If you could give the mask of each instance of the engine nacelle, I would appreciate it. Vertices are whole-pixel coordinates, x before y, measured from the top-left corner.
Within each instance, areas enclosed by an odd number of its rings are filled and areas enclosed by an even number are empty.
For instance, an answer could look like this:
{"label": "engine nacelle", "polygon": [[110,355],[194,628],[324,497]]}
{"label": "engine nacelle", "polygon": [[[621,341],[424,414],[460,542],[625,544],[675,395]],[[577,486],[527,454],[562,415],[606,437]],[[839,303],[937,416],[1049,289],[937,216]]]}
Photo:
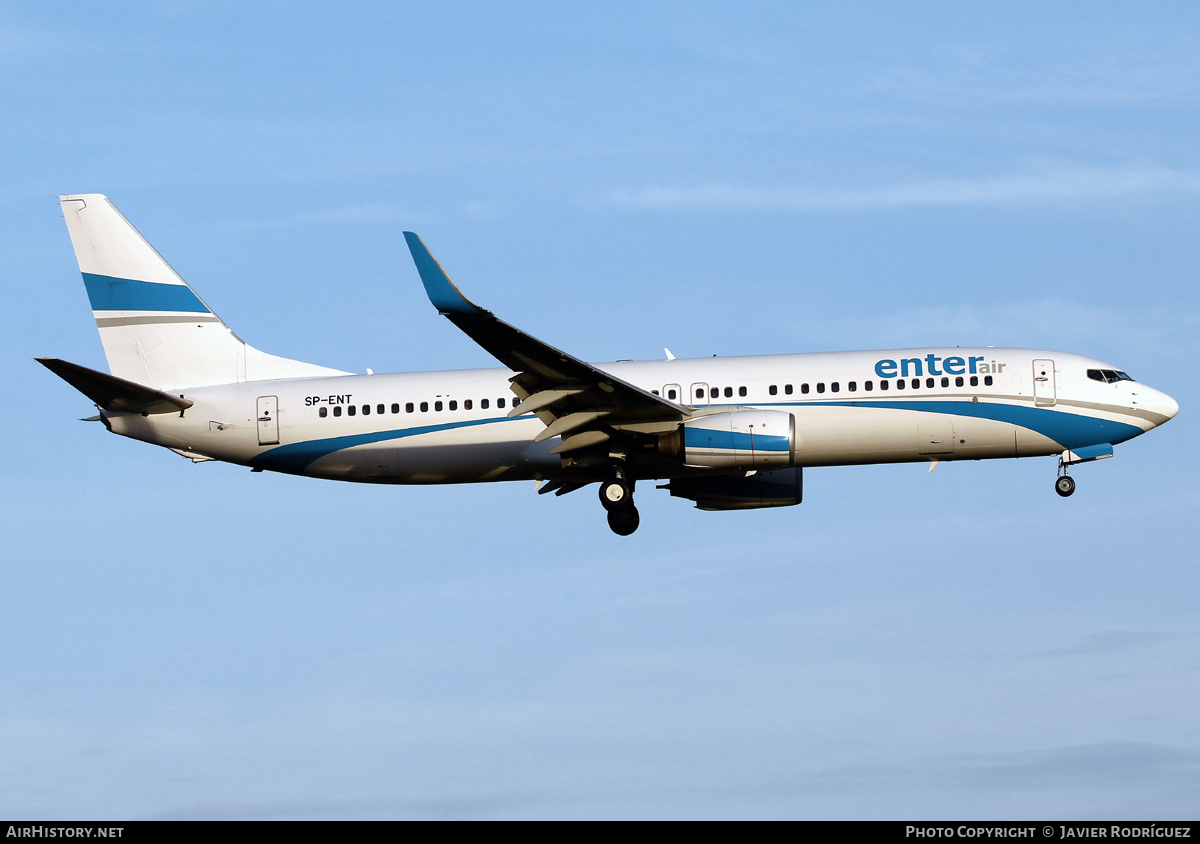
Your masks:
{"label": "engine nacelle", "polygon": [[665,485],[672,496],[685,498],[695,501],[698,509],[711,511],[755,509],[798,505],[802,500],[802,471],[798,466],[784,469],[757,472],[747,475],[732,475],[674,479]]}
{"label": "engine nacelle", "polygon": [[660,454],[681,458],[686,465],[705,468],[754,470],[790,466],[795,463],[796,440],[794,416],[789,413],[772,410],[745,409],[711,414],[688,420],[675,431],[660,436],[658,448]]}

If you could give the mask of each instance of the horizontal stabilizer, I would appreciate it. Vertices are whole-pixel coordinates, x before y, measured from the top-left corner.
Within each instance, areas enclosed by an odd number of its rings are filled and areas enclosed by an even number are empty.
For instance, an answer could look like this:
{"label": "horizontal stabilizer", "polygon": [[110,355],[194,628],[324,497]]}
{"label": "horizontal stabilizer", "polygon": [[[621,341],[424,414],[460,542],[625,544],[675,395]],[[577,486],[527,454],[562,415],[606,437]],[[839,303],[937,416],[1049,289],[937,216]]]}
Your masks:
{"label": "horizontal stabilizer", "polygon": [[110,411],[127,411],[145,414],[176,413],[191,407],[195,403],[190,400],[56,358],[36,358],[36,360],[86,396],[102,409]]}

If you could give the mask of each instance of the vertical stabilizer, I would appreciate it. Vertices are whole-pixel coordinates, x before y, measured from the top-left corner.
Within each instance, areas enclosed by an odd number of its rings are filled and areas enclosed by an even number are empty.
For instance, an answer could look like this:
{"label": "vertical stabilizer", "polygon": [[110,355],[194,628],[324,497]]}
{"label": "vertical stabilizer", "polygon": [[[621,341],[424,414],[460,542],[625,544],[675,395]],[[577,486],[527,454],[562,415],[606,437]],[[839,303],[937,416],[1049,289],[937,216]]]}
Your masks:
{"label": "vertical stabilizer", "polygon": [[246,344],[227,327],[103,194],[61,196],[60,202],[112,375],[169,392],[183,388],[269,379],[347,374],[341,371],[269,355]]}

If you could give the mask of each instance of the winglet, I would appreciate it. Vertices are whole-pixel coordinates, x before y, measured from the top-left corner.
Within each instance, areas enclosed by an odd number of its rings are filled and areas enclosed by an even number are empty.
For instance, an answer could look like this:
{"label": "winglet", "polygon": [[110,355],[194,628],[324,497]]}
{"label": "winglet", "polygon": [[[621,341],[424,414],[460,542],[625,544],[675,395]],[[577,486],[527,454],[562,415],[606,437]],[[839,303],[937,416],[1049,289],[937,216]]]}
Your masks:
{"label": "winglet", "polygon": [[418,236],[412,232],[404,231],[404,236],[431,303],[444,315],[477,313],[482,310],[463,296]]}

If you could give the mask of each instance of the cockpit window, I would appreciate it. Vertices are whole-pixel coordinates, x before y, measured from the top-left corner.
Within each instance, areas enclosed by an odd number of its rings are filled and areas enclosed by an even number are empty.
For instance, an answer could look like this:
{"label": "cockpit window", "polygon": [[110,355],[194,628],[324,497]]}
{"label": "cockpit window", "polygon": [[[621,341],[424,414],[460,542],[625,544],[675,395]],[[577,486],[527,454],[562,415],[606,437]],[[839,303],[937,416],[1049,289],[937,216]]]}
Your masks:
{"label": "cockpit window", "polygon": [[1104,383],[1113,383],[1124,380],[1130,381],[1134,381],[1126,372],[1107,369],[1089,369],[1087,372],[1087,377],[1092,380]]}

